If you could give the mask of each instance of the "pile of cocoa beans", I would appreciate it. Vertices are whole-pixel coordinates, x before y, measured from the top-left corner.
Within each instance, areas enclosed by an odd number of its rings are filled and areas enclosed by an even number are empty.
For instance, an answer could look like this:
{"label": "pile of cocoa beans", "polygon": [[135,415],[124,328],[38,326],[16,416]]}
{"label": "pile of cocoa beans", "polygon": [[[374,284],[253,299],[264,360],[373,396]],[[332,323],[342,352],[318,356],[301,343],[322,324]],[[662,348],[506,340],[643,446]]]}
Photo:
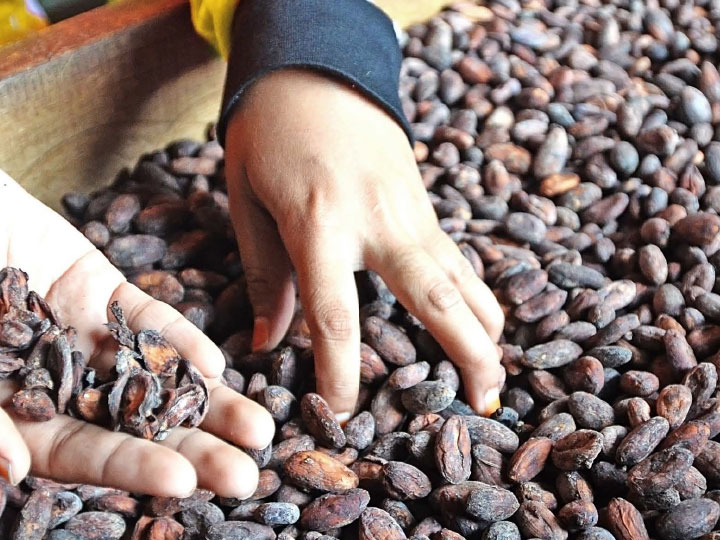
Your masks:
{"label": "pile of cocoa beans", "polygon": [[176,308],[220,345],[227,359],[226,384],[265,406],[278,424],[273,446],[249,453],[261,468],[259,488],[248,501],[225,499],[201,489],[188,499],[149,498],[109,489],[31,478],[18,487],[6,486],[0,537],[18,539],[271,539],[560,540],[720,539],[720,391],[720,216],[720,75],[718,69],[719,0],[492,0],[484,6],[462,1],[426,24],[410,27],[405,36],[400,98],[415,135],[415,156],[441,225],[496,294],[506,313],[502,361],[507,373],[501,408],[490,418],[479,417],[465,404],[458,373],[423,326],[406,312],[376,274],[358,274],[362,331],[362,385],[356,415],[342,428],[313,388],[311,341],[300,310],[280,348],[270,354],[250,354],[251,310],[230,222],[219,143],[181,141],[142,157],[136,168],[122,172],[111,187],[88,196],[73,193],[63,200],[69,219],[139,287]]}

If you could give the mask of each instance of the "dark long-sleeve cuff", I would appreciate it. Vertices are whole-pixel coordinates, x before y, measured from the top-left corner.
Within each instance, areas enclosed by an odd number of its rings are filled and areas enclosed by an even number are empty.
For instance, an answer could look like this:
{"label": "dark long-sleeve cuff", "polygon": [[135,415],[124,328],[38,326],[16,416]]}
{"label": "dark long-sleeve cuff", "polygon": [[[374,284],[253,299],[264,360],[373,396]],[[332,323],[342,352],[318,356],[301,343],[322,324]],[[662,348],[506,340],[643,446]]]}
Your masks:
{"label": "dark long-sleeve cuff", "polygon": [[381,10],[365,0],[241,0],[235,15],[232,45],[218,131],[219,142],[224,145],[227,124],[235,108],[250,85],[264,75],[283,68],[309,68],[344,80],[380,106],[398,122],[412,141],[412,132],[403,112],[398,93],[398,81],[402,57],[391,21]]}

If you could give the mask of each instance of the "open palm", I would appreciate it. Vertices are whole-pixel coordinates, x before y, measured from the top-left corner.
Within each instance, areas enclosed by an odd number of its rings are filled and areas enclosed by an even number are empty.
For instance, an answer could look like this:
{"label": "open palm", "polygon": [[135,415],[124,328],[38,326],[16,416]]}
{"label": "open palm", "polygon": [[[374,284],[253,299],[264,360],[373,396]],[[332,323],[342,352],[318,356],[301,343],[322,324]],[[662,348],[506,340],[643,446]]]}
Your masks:
{"label": "open palm", "polygon": [[155,443],[112,431],[61,414],[47,422],[30,422],[15,417],[8,406],[16,387],[9,381],[0,381],[0,404],[4,410],[0,415],[0,456],[9,462],[12,479],[17,482],[29,472],[61,481],[99,484],[152,495],[186,496],[197,486],[211,489],[221,496],[244,497],[253,493],[257,480],[257,469],[250,458],[232,444],[261,449],[272,441],[273,420],[263,408],[223,385],[219,379],[225,364],[221,351],[197,328],[171,307],[154,299],[133,285],[80,233],[59,215],[29,195],[15,182],[0,171],[0,268],[13,265],[30,274],[29,286],[47,300],[63,324],[74,326],[78,332],[77,347],[93,367],[112,362],[113,344],[105,325],[108,321],[110,304],[116,300],[125,312],[129,327],[136,332],[145,328],[156,329],[206,376],[210,397],[210,409],[199,429],[177,428],[162,442]]}

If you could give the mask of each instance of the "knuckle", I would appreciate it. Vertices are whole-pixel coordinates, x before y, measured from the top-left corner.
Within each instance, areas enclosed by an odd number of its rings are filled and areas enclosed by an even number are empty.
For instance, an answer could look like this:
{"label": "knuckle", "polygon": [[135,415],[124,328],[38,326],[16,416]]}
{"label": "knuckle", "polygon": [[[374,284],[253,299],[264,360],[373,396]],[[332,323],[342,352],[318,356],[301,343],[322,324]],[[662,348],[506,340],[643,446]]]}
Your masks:
{"label": "knuckle", "polygon": [[245,416],[244,411],[233,402],[228,402],[221,405],[221,410],[222,418],[226,419],[228,425],[235,426],[242,425]]}
{"label": "knuckle", "polygon": [[109,454],[107,458],[103,461],[100,472],[96,475],[100,482],[105,483],[110,483],[110,479],[112,475],[112,469],[117,466],[117,462],[115,461],[122,453],[126,446],[132,446],[132,438],[126,437],[116,443],[113,449]]}
{"label": "knuckle", "polygon": [[478,356],[468,356],[470,357],[463,356],[463,357],[452,358],[452,363],[458,368],[462,370],[473,369],[479,369],[482,365],[482,359]]}
{"label": "knuckle", "polygon": [[499,360],[499,356],[495,350],[486,350],[484,349],[468,357],[459,360],[456,365],[462,369],[471,369],[476,370],[484,374],[494,381],[498,378],[497,370],[500,365]]}
{"label": "knuckle", "polygon": [[271,286],[269,277],[266,269],[248,266],[244,268],[245,278],[248,289],[250,295],[260,295],[264,296],[270,292]]}
{"label": "knuckle", "polygon": [[152,308],[152,307],[157,301],[153,298],[143,292],[142,294],[146,295],[146,299],[140,302],[130,306],[130,308],[125,313],[125,318],[129,326],[133,326],[133,323],[138,320],[144,315],[146,311]]}
{"label": "knuckle", "polygon": [[320,338],[330,341],[347,341],[353,336],[353,318],[349,310],[343,307],[337,306],[330,306],[317,309],[313,317],[314,329]]}
{"label": "knuckle", "polygon": [[[68,451],[66,450],[71,447],[73,441],[85,428],[85,424],[80,423],[75,425],[68,429],[64,430],[60,430],[53,434],[50,439],[48,448],[49,450],[47,454],[48,458],[52,457],[61,456]],[[52,461],[49,461],[46,470],[51,470]]]}
{"label": "knuckle", "polygon": [[315,189],[308,196],[308,200],[305,207],[306,209],[302,222],[298,223],[298,227],[302,227],[301,230],[310,232],[317,236],[323,233],[329,228],[330,222],[330,216],[332,209],[328,207],[328,203],[324,199],[326,198]]}
{"label": "knuckle", "polygon": [[187,319],[179,313],[175,313],[175,316],[167,323],[161,328],[159,332],[163,337],[167,338],[177,331],[181,331],[186,330],[191,327],[183,328],[184,323],[187,322]]}
{"label": "knuckle", "polygon": [[459,291],[453,284],[448,281],[442,281],[431,286],[428,290],[427,295],[427,299],[430,305],[435,309],[442,312],[446,311],[457,305],[462,299]]}
{"label": "knuckle", "polygon": [[323,180],[335,177],[335,171],[331,161],[326,153],[315,151],[309,151],[299,158],[298,167],[302,174],[310,178]]}
{"label": "knuckle", "polygon": [[347,400],[348,404],[353,403],[357,397],[359,381],[352,381],[335,379],[330,381],[323,381],[321,395],[332,396],[338,399]]}
{"label": "knuckle", "polygon": [[402,275],[403,280],[407,283],[416,283],[424,274],[424,268],[421,259],[421,251],[414,243],[404,238],[396,238],[390,243],[389,250],[398,268]]}
{"label": "knuckle", "polygon": [[479,278],[472,264],[463,256],[458,258],[458,263],[451,268],[449,273],[452,280],[456,283],[462,283]]}
{"label": "knuckle", "polygon": [[304,193],[303,207],[309,216],[323,217],[328,211],[333,209],[340,193],[337,180],[339,174],[327,160],[320,156],[313,155],[307,157],[302,163],[300,169],[305,177],[313,179],[313,181]]}

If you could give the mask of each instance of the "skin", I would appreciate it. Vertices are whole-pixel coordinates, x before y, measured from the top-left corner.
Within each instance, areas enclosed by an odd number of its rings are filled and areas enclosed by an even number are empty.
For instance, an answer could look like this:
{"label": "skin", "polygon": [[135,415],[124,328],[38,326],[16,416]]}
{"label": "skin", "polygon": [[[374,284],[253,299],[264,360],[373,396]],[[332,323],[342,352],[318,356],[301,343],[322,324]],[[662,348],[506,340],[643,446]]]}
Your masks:
{"label": "skin", "polygon": [[[366,268],[378,273],[403,305],[421,320],[461,371],[469,404],[486,415],[499,407],[498,390],[503,374],[496,344],[504,324],[503,313],[491,292],[441,228],[422,184],[406,134],[384,111],[342,83],[305,71],[284,70],[266,76],[251,87],[228,125],[226,171],[231,211],[255,314],[253,349],[264,352],[275,347],[286,333],[295,307],[294,271],[304,314],[312,334],[318,388],[342,422],[350,417],[358,395],[360,334],[354,272]],[[64,482],[106,485],[138,493],[167,496],[188,496],[196,486],[211,489],[221,496],[243,498],[255,491],[258,471],[250,458],[233,445],[260,449],[270,444],[274,433],[273,420],[263,408],[219,383],[225,360],[216,345],[171,307],[155,300],[130,283],[75,228],[0,172],[0,267],[17,266],[30,274],[30,287],[46,298],[62,321],[78,329],[78,347],[95,367],[112,362],[112,342],[106,329],[109,303],[119,300],[132,330],[156,328],[205,375],[212,396],[209,414],[199,429],[176,428],[163,443],[149,442],[60,415],[42,424],[14,418],[8,404],[16,388],[8,381],[0,381],[0,468],[14,484],[30,473]]]}
{"label": "skin", "polygon": [[368,269],[378,272],[401,303],[427,327],[454,363],[460,368],[469,404],[482,414],[499,408],[498,387],[503,375],[496,344],[504,324],[503,313],[495,298],[448,236],[442,231],[422,183],[408,139],[397,123],[377,106],[340,82],[304,70],[285,70],[265,76],[251,88],[229,124],[227,135],[226,172],[233,220],[256,317],[253,344],[256,351],[275,348],[287,330],[294,309],[295,295],[292,271],[296,273],[301,302],[312,335],[318,389],[341,420],[349,419],[358,395],[360,333],[354,271]]}

